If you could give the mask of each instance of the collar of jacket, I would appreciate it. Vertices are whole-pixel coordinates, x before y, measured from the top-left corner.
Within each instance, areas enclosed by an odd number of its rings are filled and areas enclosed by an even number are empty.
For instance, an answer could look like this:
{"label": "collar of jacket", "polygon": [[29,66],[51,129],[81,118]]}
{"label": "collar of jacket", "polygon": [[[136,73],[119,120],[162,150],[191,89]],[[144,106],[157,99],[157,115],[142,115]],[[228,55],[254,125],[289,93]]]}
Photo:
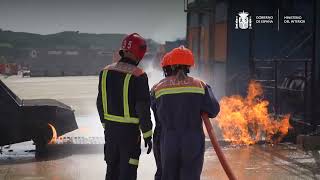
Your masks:
{"label": "collar of jacket", "polygon": [[138,66],[139,62],[137,62],[133,60],[132,60],[129,58],[124,57],[120,59],[119,62],[122,62],[130,64],[136,66]]}

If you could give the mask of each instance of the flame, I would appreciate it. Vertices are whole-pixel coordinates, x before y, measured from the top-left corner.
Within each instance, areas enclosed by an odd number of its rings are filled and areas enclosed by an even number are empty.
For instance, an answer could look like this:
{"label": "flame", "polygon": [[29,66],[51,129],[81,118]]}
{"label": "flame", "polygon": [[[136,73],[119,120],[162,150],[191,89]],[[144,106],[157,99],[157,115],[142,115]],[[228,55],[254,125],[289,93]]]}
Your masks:
{"label": "flame", "polygon": [[57,133],[55,127],[49,123],[47,124],[51,127],[52,131],[52,137],[48,144],[54,144],[57,140],[58,136],[57,138]]}
{"label": "flame", "polygon": [[291,128],[289,121],[290,115],[288,114],[280,118],[275,118],[269,115],[268,108],[269,102],[261,98],[263,91],[260,83],[254,82],[256,81],[251,81],[248,86],[247,97],[244,98],[238,95],[234,95],[229,97],[223,97],[220,101],[220,112],[217,118],[217,123],[221,130],[223,135],[224,139],[230,140],[232,144],[254,144],[261,140],[265,140],[271,143],[276,143],[280,142],[283,137],[288,133],[288,129]]}

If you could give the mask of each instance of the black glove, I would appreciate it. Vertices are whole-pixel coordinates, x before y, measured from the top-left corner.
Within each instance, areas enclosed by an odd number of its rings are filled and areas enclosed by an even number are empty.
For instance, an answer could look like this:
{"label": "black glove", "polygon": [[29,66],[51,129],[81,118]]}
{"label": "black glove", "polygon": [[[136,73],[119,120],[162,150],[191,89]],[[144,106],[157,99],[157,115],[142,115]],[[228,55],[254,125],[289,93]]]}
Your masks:
{"label": "black glove", "polygon": [[151,152],[152,148],[152,137],[149,137],[144,139],[145,143],[145,147],[149,146],[148,147],[147,154],[149,154]]}

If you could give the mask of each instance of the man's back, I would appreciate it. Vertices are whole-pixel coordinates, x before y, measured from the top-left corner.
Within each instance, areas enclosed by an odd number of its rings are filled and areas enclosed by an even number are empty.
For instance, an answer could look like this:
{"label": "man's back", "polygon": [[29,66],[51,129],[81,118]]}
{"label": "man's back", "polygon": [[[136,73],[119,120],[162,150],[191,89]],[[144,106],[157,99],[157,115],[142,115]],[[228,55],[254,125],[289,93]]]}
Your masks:
{"label": "man's back", "polygon": [[158,118],[161,122],[161,128],[168,130],[172,130],[184,132],[195,131],[202,131],[202,121],[200,116],[201,112],[208,112],[213,115],[216,115],[219,110],[219,105],[215,99],[212,101],[208,91],[208,86],[203,82],[197,79],[188,76],[185,80],[179,81],[175,76],[171,76],[164,79],[154,86],[153,90],[154,94],[154,100],[156,101],[157,107],[156,106]]}

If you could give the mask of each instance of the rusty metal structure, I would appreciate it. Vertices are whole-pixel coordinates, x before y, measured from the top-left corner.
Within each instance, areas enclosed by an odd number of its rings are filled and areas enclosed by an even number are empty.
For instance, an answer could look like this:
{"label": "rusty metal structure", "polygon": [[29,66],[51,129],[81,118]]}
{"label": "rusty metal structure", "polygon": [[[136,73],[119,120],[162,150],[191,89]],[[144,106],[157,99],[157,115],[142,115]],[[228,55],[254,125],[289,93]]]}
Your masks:
{"label": "rusty metal structure", "polygon": [[197,65],[195,75],[200,77],[204,79],[215,87],[216,93],[219,97],[225,95],[225,88],[224,84],[225,80],[225,74],[227,54],[227,6],[226,1],[222,0],[221,1],[197,0],[185,0],[185,6],[184,8],[187,13],[187,33],[186,38],[188,47],[192,50],[195,56]]}
{"label": "rusty metal structure", "polygon": [[[310,1],[296,0],[298,1],[276,0],[261,2],[250,0],[237,1],[233,0],[184,0],[184,8],[187,15],[187,31],[186,38],[188,47],[194,52],[197,61],[196,74],[211,84],[219,97],[236,94],[246,95],[246,87],[249,81],[253,79],[260,82],[264,88],[265,96],[270,102],[270,109],[276,116],[287,113],[293,114],[293,119],[303,123],[309,133],[320,126],[320,100],[319,96],[320,86],[320,21],[320,2],[314,0]],[[301,16],[305,23],[289,24],[284,24],[284,16]],[[239,25],[239,17],[243,11],[249,19],[249,27],[241,29]],[[256,21],[259,16],[268,16],[272,16],[270,24],[260,24]]]}
{"label": "rusty metal structure", "polygon": [[15,95],[0,79],[0,146],[8,145],[21,142],[33,140],[36,146],[36,152],[40,154],[45,151],[48,144],[53,136],[54,131],[50,125],[52,125],[55,129],[57,136],[59,136],[72,131],[78,128],[75,118],[74,111],[68,106],[58,101],[50,99],[28,99],[24,100]]}

